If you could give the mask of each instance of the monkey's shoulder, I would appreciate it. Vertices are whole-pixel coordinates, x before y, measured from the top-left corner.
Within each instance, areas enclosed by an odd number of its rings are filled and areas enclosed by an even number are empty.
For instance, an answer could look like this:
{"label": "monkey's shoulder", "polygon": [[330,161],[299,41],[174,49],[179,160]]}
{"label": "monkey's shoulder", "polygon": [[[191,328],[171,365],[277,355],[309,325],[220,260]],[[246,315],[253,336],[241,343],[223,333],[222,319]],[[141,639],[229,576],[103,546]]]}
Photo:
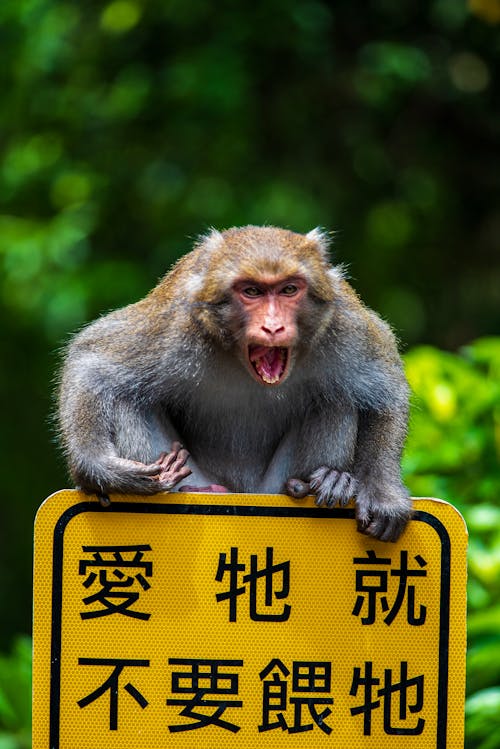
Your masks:
{"label": "monkey's shoulder", "polygon": [[110,353],[120,350],[125,344],[129,351],[136,346],[143,348],[153,339],[169,328],[169,321],[170,317],[167,310],[162,311],[152,314],[145,303],[145,299],[125,307],[108,312],[86,325],[72,337],[68,346],[68,351],[86,348],[97,350],[105,350]]}
{"label": "monkey's shoulder", "polygon": [[399,358],[397,351],[397,339],[389,324],[376,312],[365,304],[348,283],[344,281],[344,293],[336,296],[330,326],[333,345],[346,351],[355,350],[362,357],[382,357]]}

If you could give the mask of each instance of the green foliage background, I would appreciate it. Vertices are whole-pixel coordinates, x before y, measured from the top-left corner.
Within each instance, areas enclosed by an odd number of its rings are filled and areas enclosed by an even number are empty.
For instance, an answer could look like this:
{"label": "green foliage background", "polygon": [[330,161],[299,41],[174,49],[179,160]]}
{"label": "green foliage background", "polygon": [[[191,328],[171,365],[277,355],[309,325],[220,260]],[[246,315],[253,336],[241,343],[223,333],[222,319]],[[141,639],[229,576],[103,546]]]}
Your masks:
{"label": "green foliage background", "polygon": [[439,496],[459,506],[470,528],[468,747],[500,747],[499,455],[500,451],[499,344],[500,319],[499,98],[500,0],[274,0],[207,3],[200,0],[1,0],[0,9],[1,64],[0,69],[0,308],[3,352],[0,376],[3,499],[0,529],[0,647],[0,749],[28,747],[27,645],[22,636],[30,633],[31,523],[40,500],[67,482],[50,423],[51,395],[61,347],[71,331],[104,311],[139,298],[203,230],[247,223],[271,223],[305,232],[318,224],[335,231],[334,259],[347,264],[354,285],[366,301],[390,321],[400,336],[415,397],[405,465],[406,479],[414,494]]}

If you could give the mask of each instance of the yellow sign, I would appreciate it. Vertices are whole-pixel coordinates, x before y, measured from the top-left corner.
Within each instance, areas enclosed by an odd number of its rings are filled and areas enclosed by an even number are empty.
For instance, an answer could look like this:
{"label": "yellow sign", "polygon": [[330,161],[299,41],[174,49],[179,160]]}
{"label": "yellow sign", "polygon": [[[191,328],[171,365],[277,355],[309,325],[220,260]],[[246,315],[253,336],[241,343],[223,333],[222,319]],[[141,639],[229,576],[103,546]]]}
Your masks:
{"label": "yellow sign", "polygon": [[340,749],[460,749],[463,745],[465,661],[466,531],[462,517],[451,505],[433,500],[416,500],[413,519],[397,544],[382,543],[357,533],[353,508],[325,510],[314,506],[312,497],[297,502],[285,496],[247,495],[164,494],[149,498],[115,496],[107,509],[94,498],[69,489],[51,496],[38,511],[35,532],[34,616],[34,749],[266,749],[320,747]]}

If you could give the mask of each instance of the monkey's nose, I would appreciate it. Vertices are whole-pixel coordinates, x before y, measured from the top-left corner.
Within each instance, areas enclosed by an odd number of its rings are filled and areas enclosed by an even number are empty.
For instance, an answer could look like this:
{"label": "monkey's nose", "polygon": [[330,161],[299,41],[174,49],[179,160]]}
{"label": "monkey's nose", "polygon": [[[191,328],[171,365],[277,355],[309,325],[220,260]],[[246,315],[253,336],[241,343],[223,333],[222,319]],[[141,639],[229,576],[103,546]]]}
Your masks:
{"label": "monkey's nose", "polygon": [[280,333],[284,332],[285,329],[283,325],[276,327],[278,326],[272,325],[266,326],[262,325],[261,328],[265,333],[269,335],[274,336]]}

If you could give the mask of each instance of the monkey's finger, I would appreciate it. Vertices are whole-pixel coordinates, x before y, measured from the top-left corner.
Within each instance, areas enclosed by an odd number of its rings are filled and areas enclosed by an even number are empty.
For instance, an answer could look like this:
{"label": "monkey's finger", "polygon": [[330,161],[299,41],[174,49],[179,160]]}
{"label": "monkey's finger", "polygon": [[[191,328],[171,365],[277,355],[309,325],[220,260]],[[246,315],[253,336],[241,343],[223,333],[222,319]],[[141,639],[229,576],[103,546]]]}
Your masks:
{"label": "monkey's finger", "polygon": [[321,478],[317,471],[315,472],[311,487],[316,491],[317,497],[316,504],[319,506],[323,504],[330,508],[334,506],[337,503],[338,497],[334,494],[334,490],[338,482],[339,478],[342,474],[338,471],[334,469],[323,469],[323,474]]}
{"label": "monkey's finger", "polygon": [[189,476],[192,472],[190,468],[186,466],[181,468],[174,474],[170,472],[161,476],[158,483],[158,491],[169,491],[181,480]]}
{"label": "monkey's finger", "polygon": [[339,503],[343,506],[346,506],[351,499],[356,495],[358,487],[358,482],[353,476],[349,475],[350,479],[349,483],[345,490],[344,499]]}
{"label": "monkey's finger", "polygon": [[380,517],[373,519],[366,527],[365,525],[361,532],[365,535],[384,541],[394,541],[397,539],[398,535],[397,531],[392,522],[387,520],[387,518]]}
{"label": "monkey's finger", "polygon": [[355,479],[347,472],[340,472],[337,480],[332,490],[332,497],[336,500],[340,506],[345,507],[353,496],[355,492]]}
{"label": "monkey's finger", "polygon": [[352,496],[349,491],[349,487],[351,483],[351,475],[347,472],[331,469],[326,475],[321,486],[320,493],[327,496],[326,503],[328,507],[333,507],[338,503],[344,507]]}
{"label": "monkey's finger", "polygon": [[379,538],[386,528],[388,524],[387,518],[385,518],[378,516],[380,517],[372,517],[369,523],[363,525],[362,533],[375,538]]}
{"label": "monkey's finger", "polygon": [[386,542],[395,542],[399,537],[406,524],[405,520],[398,517],[391,516],[386,512],[378,512],[374,511],[369,517],[362,519],[358,518],[358,531],[364,535]]}
{"label": "monkey's finger", "polygon": [[336,506],[339,502],[338,498],[332,494],[327,494],[326,500],[324,500],[324,502],[328,508],[332,508]]}
{"label": "monkey's finger", "polygon": [[[178,481],[191,473],[191,470],[185,465],[190,453],[184,449],[180,449],[178,453],[176,454],[172,463],[166,467],[162,466],[160,471],[159,480],[162,482],[172,482],[174,486]],[[188,473],[185,472],[187,469]]]}
{"label": "monkey's finger", "polygon": [[[157,464],[160,468],[162,472],[167,471],[173,467],[176,463],[179,457],[180,451],[174,451],[170,453],[164,453],[162,460],[158,459]],[[186,457],[181,465],[186,462],[187,458]],[[185,452],[189,455],[186,450]]]}
{"label": "monkey's finger", "polygon": [[336,498],[340,499],[344,497],[346,491],[350,483],[351,478],[349,473],[345,472],[339,472],[336,479],[335,484],[332,488],[332,495]]}
{"label": "monkey's finger", "polygon": [[399,538],[401,534],[406,526],[406,518],[394,517],[386,524],[384,529],[378,537],[382,541],[396,542]]}
{"label": "monkey's finger", "polygon": [[328,503],[329,497],[328,493],[323,491],[321,486],[320,488],[316,490],[316,497],[315,502],[316,506],[320,506],[325,505]]}
{"label": "monkey's finger", "polygon": [[178,471],[182,466],[184,466],[190,454],[186,449],[182,448],[175,456],[175,458],[171,466],[170,470],[174,472]]}
{"label": "monkey's finger", "polygon": [[161,483],[167,482],[173,485],[177,484],[182,478],[184,478],[192,473],[191,469],[187,466],[180,466],[174,470],[171,468],[165,471],[163,471],[158,475],[157,480]]}
{"label": "monkey's finger", "polygon": [[399,527],[398,524],[390,524],[381,534],[377,536],[381,541],[392,542],[396,542],[401,534],[402,528]]}
{"label": "monkey's finger", "polygon": [[170,451],[162,451],[159,456],[154,462],[158,464],[163,464],[167,461],[171,461],[175,459],[175,458],[178,453],[183,447],[181,443],[177,441],[173,441]]}
{"label": "monkey's finger", "polygon": [[330,469],[327,467],[320,467],[314,471],[311,475],[309,484],[312,491],[319,489]]}
{"label": "monkey's finger", "polygon": [[337,502],[328,492],[323,490],[323,488],[320,488],[316,495],[315,505],[320,506],[325,506],[331,509]]}
{"label": "monkey's finger", "polygon": [[175,457],[183,447],[183,446],[180,442],[176,441],[174,441],[171,446],[170,451],[166,451],[162,453],[163,459],[170,456],[174,456]]}
{"label": "monkey's finger", "polygon": [[365,533],[368,527],[372,521],[373,517],[369,509],[364,507],[360,503],[356,503],[356,512],[357,530],[361,533]]}
{"label": "monkey's finger", "polygon": [[183,447],[183,445],[178,441],[174,441],[171,446],[171,452],[176,453],[178,453]]}
{"label": "monkey's finger", "polygon": [[310,487],[308,483],[303,481],[299,479],[291,478],[286,482],[285,486],[285,490],[287,494],[293,497],[298,499],[302,499],[310,493]]}

